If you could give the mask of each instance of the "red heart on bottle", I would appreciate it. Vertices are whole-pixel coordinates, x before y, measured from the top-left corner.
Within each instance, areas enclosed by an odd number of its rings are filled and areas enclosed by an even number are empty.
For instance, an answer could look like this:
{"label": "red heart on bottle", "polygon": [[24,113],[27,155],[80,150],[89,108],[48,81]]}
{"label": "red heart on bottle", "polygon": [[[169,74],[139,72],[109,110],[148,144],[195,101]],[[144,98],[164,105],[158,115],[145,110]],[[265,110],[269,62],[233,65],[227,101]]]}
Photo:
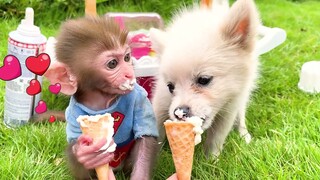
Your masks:
{"label": "red heart on bottle", "polygon": [[49,122],[52,123],[56,121],[56,120],[55,116],[51,115],[49,119]]}
{"label": "red heart on bottle", "polygon": [[5,64],[1,67],[0,68],[0,79],[4,80],[5,81],[9,81],[19,77],[20,75],[21,77],[21,66],[19,61],[15,56],[11,55],[7,55],[4,59],[3,64]]}
{"label": "red heart on bottle", "polygon": [[47,111],[47,106],[45,102],[46,101],[41,100],[37,103],[39,104],[35,107],[35,112],[39,114],[43,113]]}
{"label": "red heart on bottle", "polygon": [[57,84],[51,85],[49,87],[49,91],[54,94],[58,94],[60,92],[61,88],[61,87],[60,83],[55,83]]}
{"label": "red heart on bottle", "polygon": [[30,84],[27,88],[26,90],[27,94],[33,96],[31,95],[35,95],[41,92],[41,86],[39,81],[35,79],[32,79],[30,82]]}
{"label": "red heart on bottle", "polygon": [[45,53],[42,53],[36,57],[35,56],[31,56],[26,59],[26,67],[32,72],[38,75],[42,75],[46,72],[50,65],[51,60],[49,55]]}

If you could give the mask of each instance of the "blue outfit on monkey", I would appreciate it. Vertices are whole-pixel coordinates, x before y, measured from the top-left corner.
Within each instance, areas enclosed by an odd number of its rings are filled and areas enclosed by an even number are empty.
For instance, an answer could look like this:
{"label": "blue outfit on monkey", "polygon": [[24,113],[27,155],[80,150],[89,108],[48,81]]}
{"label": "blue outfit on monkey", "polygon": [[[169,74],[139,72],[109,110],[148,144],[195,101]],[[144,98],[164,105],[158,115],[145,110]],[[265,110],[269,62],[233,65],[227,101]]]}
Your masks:
{"label": "blue outfit on monkey", "polygon": [[73,96],[70,99],[69,105],[66,110],[66,116],[67,124],[66,129],[67,139],[69,143],[72,141],[77,139],[82,133],[80,128],[80,124],[76,120],[79,115],[95,115],[109,113],[114,117],[114,142],[118,145],[115,152],[114,161],[110,162],[110,166],[117,167],[121,162],[126,157],[128,152],[132,148],[135,139],[139,138],[145,135],[148,136],[158,137],[158,132],[155,118],[153,110],[150,102],[147,97],[147,93],[144,88],[136,83],[133,90],[129,93],[121,96],[111,106],[106,109],[95,111],[88,108],[82,104],[78,103]]}

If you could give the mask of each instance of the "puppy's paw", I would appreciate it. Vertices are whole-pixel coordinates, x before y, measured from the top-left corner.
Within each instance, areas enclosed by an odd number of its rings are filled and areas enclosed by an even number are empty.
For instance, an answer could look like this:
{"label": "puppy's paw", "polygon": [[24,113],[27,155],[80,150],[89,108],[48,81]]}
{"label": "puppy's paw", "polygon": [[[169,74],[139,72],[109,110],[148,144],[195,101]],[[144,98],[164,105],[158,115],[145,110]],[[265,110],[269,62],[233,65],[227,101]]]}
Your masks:
{"label": "puppy's paw", "polygon": [[219,156],[221,152],[222,151],[218,148],[208,149],[210,148],[205,147],[205,155],[207,158],[211,158],[211,157],[215,159],[218,159]]}
{"label": "puppy's paw", "polygon": [[252,138],[250,134],[251,133],[246,133],[242,138],[244,139],[247,144],[249,144],[251,142]]}
{"label": "puppy's paw", "polygon": [[205,151],[205,155],[206,159],[214,163],[215,165],[218,161],[219,162],[220,151],[218,152],[213,153],[213,152],[210,151],[210,152]]}
{"label": "puppy's paw", "polygon": [[220,155],[221,152],[218,148],[216,151],[215,149],[212,153],[212,156],[216,159],[218,159]]}

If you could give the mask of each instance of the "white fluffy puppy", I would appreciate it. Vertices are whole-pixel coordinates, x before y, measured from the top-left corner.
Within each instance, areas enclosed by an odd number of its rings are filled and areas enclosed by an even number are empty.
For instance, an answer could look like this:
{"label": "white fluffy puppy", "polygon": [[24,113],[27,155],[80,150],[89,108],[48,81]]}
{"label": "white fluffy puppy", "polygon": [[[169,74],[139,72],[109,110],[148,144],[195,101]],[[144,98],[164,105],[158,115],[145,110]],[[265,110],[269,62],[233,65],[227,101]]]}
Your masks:
{"label": "white fluffy puppy", "polygon": [[159,56],[160,62],[159,76],[154,91],[153,105],[158,123],[161,136],[160,142],[165,138],[165,132],[163,126],[163,122],[168,119],[174,119],[183,120],[189,117],[196,116],[203,122],[202,129],[206,130],[207,136],[205,143],[205,150],[207,155],[211,154],[218,156],[222,149],[225,140],[231,129],[235,124],[240,134],[248,144],[252,140],[245,123],[245,115],[247,104],[254,86],[257,75],[258,61],[254,52],[257,35],[256,31],[259,24],[259,17],[253,0],[237,0],[229,10],[215,5],[212,9],[196,7],[182,9],[173,19],[171,23],[165,31],[155,29],[151,29],[150,35],[153,47]]}

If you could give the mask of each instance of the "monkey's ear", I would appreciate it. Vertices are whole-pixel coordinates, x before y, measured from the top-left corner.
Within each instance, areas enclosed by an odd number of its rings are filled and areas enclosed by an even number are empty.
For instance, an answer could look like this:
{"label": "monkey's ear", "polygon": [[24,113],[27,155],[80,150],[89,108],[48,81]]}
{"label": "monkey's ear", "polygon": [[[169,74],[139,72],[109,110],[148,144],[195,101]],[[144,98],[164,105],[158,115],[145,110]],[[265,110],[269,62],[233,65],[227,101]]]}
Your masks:
{"label": "monkey's ear", "polygon": [[67,66],[67,65],[64,64],[60,62],[54,61],[50,66],[44,75],[50,82],[50,84],[53,84],[60,83],[61,87],[61,91],[60,92],[66,95],[73,95],[77,90],[77,81],[74,75],[72,75],[72,74]]}
{"label": "monkey's ear", "polygon": [[163,52],[164,46],[167,40],[167,36],[166,32],[163,31],[155,28],[151,28],[150,31],[150,38],[152,45],[152,49],[155,50],[156,53],[161,54]]}

